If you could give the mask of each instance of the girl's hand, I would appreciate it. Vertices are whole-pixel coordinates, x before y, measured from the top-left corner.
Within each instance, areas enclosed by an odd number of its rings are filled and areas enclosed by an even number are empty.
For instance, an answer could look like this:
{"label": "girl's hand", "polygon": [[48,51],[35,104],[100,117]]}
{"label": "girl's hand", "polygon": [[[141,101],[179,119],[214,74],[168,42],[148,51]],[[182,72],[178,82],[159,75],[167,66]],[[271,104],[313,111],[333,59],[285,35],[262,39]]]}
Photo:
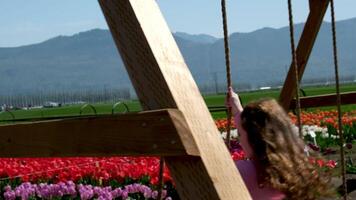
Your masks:
{"label": "girl's hand", "polygon": [[238,94],[237,94],[234,92],[232,87],[229,87],[229,88],[225,103],[226,107],[231,107],[232,115],[234,116],[241,113],[243,110],[243,108],[240,101]]}

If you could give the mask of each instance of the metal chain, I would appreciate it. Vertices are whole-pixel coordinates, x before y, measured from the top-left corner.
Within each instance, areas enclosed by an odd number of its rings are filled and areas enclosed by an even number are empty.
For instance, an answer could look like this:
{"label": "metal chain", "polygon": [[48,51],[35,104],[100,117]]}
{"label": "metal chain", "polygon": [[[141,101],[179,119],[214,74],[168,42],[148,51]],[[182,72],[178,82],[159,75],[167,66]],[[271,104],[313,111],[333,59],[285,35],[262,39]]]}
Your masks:
{"label": "metal chain", "polygon": [[302,132],[301,111],[300,100],[299,89],[300,91],[298,65],[296,52],[294,38],[294,28],[293,17],[292,4],[291,0],[288,0],[288,6],[289,22],[290,38],[291,50],[293,67],[295,71],[295,79],[296,89],[295,87],[296,93],[296,110],[298,129],[300,138],[302,138],[303,137]]}
{"label": "metal chain", "polygon": [[160,157],[160,165],[159,172],[158,193],[157,199],[159,199],[160,200],[162,196],[162,192],[164,184],[163,180],[164,164],[164,157]]}
{"label": "metal chain", "polygon": [[[226,5],[225,0],[221,0],[222,17],[223,23],[224,40],[225,56],[226,67],[227,87],[227,92],[231,86],[232,84],[231,77],[230,58],[230,54],[228,36],[227,18],[226,11]],[[231,112],[231,108],[229,105],[227,112],[227,125],[226,144],[227,146],[230,150],[230,141],[231,123],[231,119],[232,117]],[[230,99],[229,91],[227,94],[227,99]]]}
{"label": "metal chain", "polygon": [[344,138],[342,126],[342,120],[341,105],[341,101],[339,85],[338,61],[337,50],[336,30],[335,19],[334,0],[330,0],[331,18],[332,39],[333,45],[333,55],[335,72],[336,90],[337,101],[338,119],[338,125],[340,141],[340,148],[341,164],[342,180],[344,192],[344,194],[343,198],[346,200],[347,198],[346,174],[345,160],[344,143]]}

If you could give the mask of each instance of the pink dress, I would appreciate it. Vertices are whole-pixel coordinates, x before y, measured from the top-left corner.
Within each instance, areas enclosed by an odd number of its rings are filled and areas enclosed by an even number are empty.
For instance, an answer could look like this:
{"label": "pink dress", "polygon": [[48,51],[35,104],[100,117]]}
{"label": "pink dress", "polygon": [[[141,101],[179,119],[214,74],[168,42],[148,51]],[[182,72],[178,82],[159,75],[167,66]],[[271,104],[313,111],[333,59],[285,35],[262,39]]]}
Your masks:
{"label": "pink dress", "polygon": [[256,172],[256,168],[253,162],[248,160],[239,160],[235,162],[235,163],[238,169],[253,200],[281,200],[285,198],[285,195],[281,192],[275,189],[267,187],[260,188],[258,185]]}

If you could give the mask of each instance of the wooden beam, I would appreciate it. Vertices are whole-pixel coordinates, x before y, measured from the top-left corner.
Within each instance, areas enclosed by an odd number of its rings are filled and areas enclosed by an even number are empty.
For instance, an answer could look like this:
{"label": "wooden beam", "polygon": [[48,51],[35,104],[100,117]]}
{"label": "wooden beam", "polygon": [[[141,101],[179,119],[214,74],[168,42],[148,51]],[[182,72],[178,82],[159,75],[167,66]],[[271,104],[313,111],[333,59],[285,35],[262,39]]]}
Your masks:
{"label": "wooden beam", "polygon": [[[297,56],[298,68],[299,75],[298,80],[300,81],[302,77],[314,44],[321,25],[326,11],[329,4],[329,0],[310,0],[310,12],[307,20],[296,51]],[[296,89],[296,84],[294,68],[294,62],[290,66],[289,71],[286,78],[281,92],[279,101],[284,109],[288,110],[291,102],[295,95]]]}
{"label": "wooden beam", "polygon": [[0,125],[0,157],[55,157],[78,156],[115,156],[119,155],[132,156],[152,155],[161,156],[193,155],[198,156],[198,151],[181,111],[171,109],[167,110],[144,112],[135,114],[115,115],[96,117],[82,117],[70,119],[56,120],[8,125]]}
{"label": "wooden beam", "polygon": [[[336,100],[336,94],[330,94],[326,95],[323,95],[307,97],[302,97],[300,98],[301,108],[321,107],[326,106],[335,106],[337,101]],[[344,93],[340,94],[341,96],[341,103],[342,105],[351,104],[356,104],[356,92],[347,92],[349,93]],[[290,106],[290,109],[295,109],[296,101],[297,100],[293,99]]]}
{"label": "wooden beam", "polygon": [[175,181],[181,199],[250,199],[250,196],[222,139],[194,80],[162,15],[155,0],[99,0],[102,9],[127,70],[137,94],[144,109],[177,108],[182,111],[199,149],[200,157],[196,158],[189,157],[181,158],[166,158],[167,164]]}

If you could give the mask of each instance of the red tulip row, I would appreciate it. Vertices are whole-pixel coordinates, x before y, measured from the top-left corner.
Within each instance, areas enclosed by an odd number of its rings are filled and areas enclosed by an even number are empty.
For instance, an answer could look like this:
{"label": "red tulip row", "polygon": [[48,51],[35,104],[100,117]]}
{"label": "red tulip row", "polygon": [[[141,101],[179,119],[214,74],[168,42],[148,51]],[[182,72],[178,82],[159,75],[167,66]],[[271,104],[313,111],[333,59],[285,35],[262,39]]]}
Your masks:
{"label": "red tulip row", "polygon": [[[220,132],[226,131],[227,127],[227,124],[228,120],[226,119],[219,119],[215,120],[215,123],[217,127]],[[231,127],[232,129],[236,129],[236,126],[234,121],[232,118],[231,123]]]}
{"label": "red tulip row", "polygon": [[[149,176],[151,184],[158,184],[159,158],[155,157],[117,157],[99,158],[87,157],[85,158],[0,158],[0,181],[3,180],[19,178],[23,181],[39,182],[48,181],[54,182],[77,181],[85,178],[89,178],[105,182],[113,179],[118,181],[123,180],[128,177],[132,179],[139,179],[143,176]],[[337,115],[335,111],[322,111],[315,113],[309,113],[303,112],[302,117],[303,124],[313,124],[320,125],[331,122],[331,120],[336,121]],[[233,147],[231,151],[231,155],[234,160],[246,159],[244,153],[236,141],[232,141]],[[356,110],[355,112],[345,113],[343,120],[346,123],[356,123]],[[329,161],[321,161],[314,162],[319,165],[323,162],[323,166],[331,168],[335,167],[336,163]],[[225,130],[227,120],[216,120],[219,130]],[[173,181],[167,168],[164,169],[164,181]],[[290,114],[292,121],[295,121],[295,116]],[[232,122],[233,127],[235,127],[234,123]]]}
{"label": "red tulip row", "polygon": [[[331,111],[326,111],[306,112],[302,112],[301,115],[302,124],[305,125],[315,125],[323,127],[328,124],[332,125],[336,128],[339,126],[337,125],[338,119],[338,115],[337,111],[333,110]],[[347,112],[343,113],[342,118],[342,124],[352,126],[354,122],[355,124],[356,122],[356,111],[350,111],[352,112]],[[227,126],[227,120],[225,119],[220,119],[215,121],[215,122],[217,126],[220,131],[225,131]],[[297,116],[292,113],[287,114],[289,115],[293,123],[296,123],[297,118],[295,117]],[[233,129],[236,127],[233,120],[232,120],[231,124]]]}
{"label": "red tulip row", "polygon": [[[120,181],[125,179],[127,177],[134,179],[138,179],[145,175],[151,176],[150,182],[155,185],[158,181],[159,163],[159,159],[155,157],[118,157],[100,158],[86,157],[84,158],[21,158],[0,159],[0,180],[19,178],[23,181],[29,181],[33,182],[44,181],[63,182],[71,180],[73,181],[77,181],[83,178],[89,178],[101,181],[107,181],[113,179]],[[166,167],[164,171],[164,178],[166,182],[172,180]]]}
{"label": "red tulip row", "polygon": [[[158,184],[159,158],[155,157],[115,157],[103,158],[85,157],[83,158],[4,158],[0,159],[0,180],[12,179],[19,178],[23,181],[38,182],[46,181],[59,182],[72,181],[76,182],[84,178],[89,178],[103,182],[108,181],[113,179],[118,181],[122,181],[128,177],[135,180],[139,179],[144,176],[149,176],[151,184]],[[237,160],[244,159],[244,152],[240,149],[234,149],[231,153],[232,159]],[[164,181],[171,181],[172,179],[167,168],[164,168]]]}
{"label": "red tulip row", "polygon": [[[301,115],[302,124],[305,125],[315,125],[323,127],[329,124],[335,127],[336,129],[338,126],[338,115],[337,111],[333,110],[331,111],[327,111],[307,112],[302,112]],[[347,112],[343,113],[342,118],[342,124],[352,126],[354,122],[355,124],[356,122],[356,111],[350,111],[352,112]],[[297,119],[295,115],[291,113],[288,114],[291,118],[292,122],[294,122],[295,123]]]}
{"label": "red tulip row", "polygon": [[[20,178],[22,182],[28,181],[33,182],[41,182],[45,181],[58,182],[72,181],[76,182],[83,178],[89,178],[103,182],[111,180],[123,181],[125,178],[129,177],[134,180],[137,180],[144,176],[149,176],[151,184],[158,184],[159,158],[155,157],[121,157],[99,158],[85,157],[87,158],[26,158],[0,159],[0,180]],[[233,148],[231,151],[231,155],[234,161],[245,159],[245,154],[240,148]],[[334,161],[326,161],[313,159],[310,161],[322,167],[334,168],[336,164]],[[165,181],[172,181],[172,179],[167,168],[165,168],[163,176]]]}

